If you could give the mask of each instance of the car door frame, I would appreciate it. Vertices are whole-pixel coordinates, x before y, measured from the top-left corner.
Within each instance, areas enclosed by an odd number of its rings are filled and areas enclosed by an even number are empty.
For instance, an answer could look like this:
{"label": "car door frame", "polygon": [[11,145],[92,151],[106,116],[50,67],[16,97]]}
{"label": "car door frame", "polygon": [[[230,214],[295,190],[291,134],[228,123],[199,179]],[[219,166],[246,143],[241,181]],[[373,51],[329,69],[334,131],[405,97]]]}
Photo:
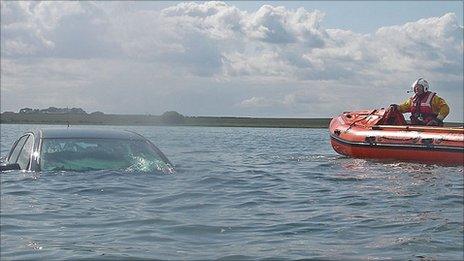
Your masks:
{"label": "car door frame", "polygon": [[38,170],[37,168],[38,164],[37,164],[39,156],[38,149],[38,145],[40,141],[39,137],[38,139],[38,134],[33,132],[26,132],[17,139],[14,143],[8,154],[6,161],[10,163],[10,161],[12,154],[18,143],[23,137],[28,136],[25,143],[22,146],[18,155],[18,159],[22,151],[29,138],[33,138],[33,144],[31,153],[29,157],[29,162],[26,168],[21,170],[32,171],[30,170],[34,171]]}
{"label": "car door frame", "polygon": [[[13,144],[10,150],[6,159],[6,160],[8,163],[12,163],[14,162],[10,162],[11,158],[11,157],[19,142],[22,138],[29,135],[29,133],[24,133],[24,134],[17,138]],[[22,149],[23,148],[25,143],[21,146],[20,153]],[[27,137],[26,140],[27,142],[27,139],[30,137]],[[19,157],[19,154],[18,155]]]}

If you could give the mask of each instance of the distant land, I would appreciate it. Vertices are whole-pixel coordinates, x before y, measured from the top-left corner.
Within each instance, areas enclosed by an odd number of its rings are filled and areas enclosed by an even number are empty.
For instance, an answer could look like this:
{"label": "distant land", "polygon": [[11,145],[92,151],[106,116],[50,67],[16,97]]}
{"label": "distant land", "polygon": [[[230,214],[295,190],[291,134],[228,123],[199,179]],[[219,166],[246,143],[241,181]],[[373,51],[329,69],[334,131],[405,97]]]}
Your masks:
{"label": "distant land", "polygon": [[[62,125],[100,125],[147,126],[189,126],[224,127],[257,127],[280,128],[328,128],[331,118],[265,118],[243,117],[221,117],[199,116],[186,116],[174,111],[168,111],[160,115],[136,115],[114,114],[106,114],[99,111],[88,113],[80,108],[61,108],[51,107],[47,109],[36,109],[26,108],[20,109],[18,113],[12,112],[3,112],[0,116],[0,124],[39,124]],[[446,122],[444,126],[462,126],[463,123]]]}
{"label": "distant land", "polygon": [[220,117],[198,116],[186,116],[174,111],[170,111],[166,112],[161,115],[140,115],[106,114],[100,111],[89,113],[85,112],[82,108],[59,108],[51,107],[43,110],[27,108],[20,109],[18,113],[12,112],[5,112],[1,113],[0,120],[0,124],[34,124],[71,125],[125,125],[132,126],[136,125],[149,126],[200,126],[223,127],[265,127],[288,128],[327,128],[331,119],[329,118],[264,118],[242,117]]}

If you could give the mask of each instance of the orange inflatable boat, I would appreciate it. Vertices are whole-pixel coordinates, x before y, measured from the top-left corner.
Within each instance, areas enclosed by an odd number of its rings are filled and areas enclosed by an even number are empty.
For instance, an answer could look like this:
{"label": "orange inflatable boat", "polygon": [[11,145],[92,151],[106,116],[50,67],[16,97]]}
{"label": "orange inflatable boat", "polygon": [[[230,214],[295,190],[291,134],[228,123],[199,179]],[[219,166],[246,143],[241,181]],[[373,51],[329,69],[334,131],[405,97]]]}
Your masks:
{"label": "orange inflatable boat", "polygon": [[332,146],[337,153],[352,157],[361,158],[384,159],[391,159],[451,165],[464,165],[464,127],[443,127],[421,126],[402,125],[398,126],[394,125],[383,125],[384,119],[385,109],[375,110],[370,110],[346,112],[332,119],[329,127]]}

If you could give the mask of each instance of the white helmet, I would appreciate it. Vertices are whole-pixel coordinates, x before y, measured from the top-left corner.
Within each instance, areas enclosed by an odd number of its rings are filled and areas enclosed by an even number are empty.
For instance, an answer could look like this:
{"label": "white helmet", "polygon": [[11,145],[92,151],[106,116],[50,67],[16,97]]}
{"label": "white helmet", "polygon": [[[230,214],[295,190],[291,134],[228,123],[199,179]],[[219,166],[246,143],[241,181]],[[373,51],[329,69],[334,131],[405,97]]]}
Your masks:
{"label": "white helmet", "polygon": [[413,82],[412,86],[413,90],[416,85],[421,85],[423,88],[425,93],[426,92],[427,92],[429,88],[429,82],[422,78],[418,78],[417,80]]}

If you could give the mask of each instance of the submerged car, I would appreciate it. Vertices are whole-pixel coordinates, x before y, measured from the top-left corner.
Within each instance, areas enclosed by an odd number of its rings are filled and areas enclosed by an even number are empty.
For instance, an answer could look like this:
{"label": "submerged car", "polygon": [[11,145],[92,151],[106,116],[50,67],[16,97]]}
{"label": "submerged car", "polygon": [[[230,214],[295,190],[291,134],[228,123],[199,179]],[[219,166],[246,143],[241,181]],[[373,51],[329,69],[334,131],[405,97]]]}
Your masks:
{"label": "submerged car", "polygon": [[146,172],[155,171],[160,171],[164,173],[173,173],[173,166],[166,156],[151,142],[139,134],[129,131],[66,128],[60,129],[43,129],[23,134],[19,139],[15,141],[6,159],[5,164],[0,165],[0,170],[55,171],[86,171],[107,170],[140,171]]}

